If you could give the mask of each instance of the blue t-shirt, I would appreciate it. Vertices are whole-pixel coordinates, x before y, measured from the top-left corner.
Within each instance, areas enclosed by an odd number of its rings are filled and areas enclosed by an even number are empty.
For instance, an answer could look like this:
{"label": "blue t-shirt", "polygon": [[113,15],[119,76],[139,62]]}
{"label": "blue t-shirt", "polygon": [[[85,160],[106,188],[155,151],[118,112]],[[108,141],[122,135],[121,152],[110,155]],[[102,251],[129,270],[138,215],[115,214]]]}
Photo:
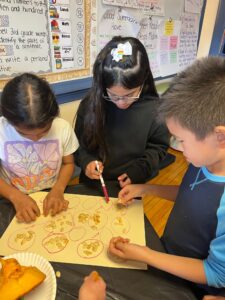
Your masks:
{"label": "blue t-shirt", "polygon": [[204,268],[208,285],[217,288],[225,288],[225,191],[225,176],[217,176],[210,173],[205,167],[199,168],[190,165],[184,177],[180,187],[176,201],[166,226],[162,239],[162,241],[168,253],[176,255],[200,259],[204,260]]}

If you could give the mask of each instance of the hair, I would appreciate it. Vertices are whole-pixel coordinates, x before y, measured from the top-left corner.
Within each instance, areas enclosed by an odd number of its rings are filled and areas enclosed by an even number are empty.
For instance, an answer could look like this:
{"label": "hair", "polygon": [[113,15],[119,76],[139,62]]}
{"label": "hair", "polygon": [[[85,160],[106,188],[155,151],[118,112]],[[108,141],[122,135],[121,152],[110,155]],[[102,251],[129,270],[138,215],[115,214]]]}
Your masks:
{"label": "hair", "polygon": [[[143,85],[141,96],[146,95],[159,98],[154,82],[152,73],[150,67],[148,56],[144,46],[138,39],[131,37],[114,36],[105,46],[98,55],[93,66],[93,84],[88,94],[85,98],[86,102],[84,120],[84,129],[81,144],[83,143],[90,151],[94,151],[98,150],[101,159],[105,161],[107,157],[107,147],[104,136],[105,128],[105,121],[106,117],[105,112],[105,101],[102,95],[106,94],[106,89],[118,85],[122,86],[127,89],[133,89],[139,86]],[[117,47],[119,43],[130,42],[132,49],[132,55],[123,55],[123,58],[117,62],[112,57],[111,50]]]}
{"label": "hair", "polygon": [[53,119],[59,115],[59,107],[56,100],[55,96],[52,91],[47,81],[33,74],[28,73],[24,73],[24,74],[17,76],[8,82],[5,86],[2,92],[1,98],[1,102],[0,107],[2,115],[8,120],[8,122],[14,126],[23,126],[29,128],[42,128],[49,124]]}
{"label": "hair", "polygon": [[214,131],[215,127],[221,125],[225,126],[225,59],[217,57],[209,57],[198,60],[185,70],[176,76],[168,90],[162,95],[162,99],[158,111],[160,120],[163,121],[172,118],[176,121],[183,127],[194,133],[197,139],[202,140],[208,135]]}

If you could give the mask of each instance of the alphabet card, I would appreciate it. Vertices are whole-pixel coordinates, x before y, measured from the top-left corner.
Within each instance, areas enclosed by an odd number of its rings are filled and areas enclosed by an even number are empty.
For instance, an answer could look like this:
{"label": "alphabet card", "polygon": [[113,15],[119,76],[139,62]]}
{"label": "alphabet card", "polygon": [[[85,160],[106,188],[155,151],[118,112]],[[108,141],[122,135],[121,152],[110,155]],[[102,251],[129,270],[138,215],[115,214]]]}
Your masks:
{"label": "alphabet card", "polygon": [[[73,263],[87,265],[95,265],[108,267],[138,269],[147,269],[145,264],[136,262],[119,260],[108,253],[108,248],[109,242],[112,237],[121,236],[129,239],[134,243],[145,245],[144,214],[142,201],[135,200],[130,206],[126,207],[117,204],[118,199],[114,198],[110,198],[110,202],[106,203],[105,199],[101,197],[71,194],[64,194],[65,199],[69,201],[69,206],[67,210],[53,217],[51,216],[44,217],[43,212],[36,221],[29,224],[20,223],[14,218],[8,227],[0,240],[0,255],[9,255],[16,252],[25,251],[38,253],[50,261],[66,263]],[[37,192],[30,195],[37,203],[42,213],[43,211],[43,201],[47,194],[46,192]]]}

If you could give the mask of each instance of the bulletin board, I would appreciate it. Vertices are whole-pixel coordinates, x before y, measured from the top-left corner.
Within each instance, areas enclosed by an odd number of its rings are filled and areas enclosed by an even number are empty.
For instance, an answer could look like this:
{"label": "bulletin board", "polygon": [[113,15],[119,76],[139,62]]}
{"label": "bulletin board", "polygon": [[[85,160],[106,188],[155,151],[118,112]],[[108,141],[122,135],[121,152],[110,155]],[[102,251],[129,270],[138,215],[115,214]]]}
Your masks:
{"label": "bulletin board", "polygon": [[75,1],[69,0],[20,0],[16,1],[10,0],[0,0],[0,89],[4,86],[5,82],[11,77],[24,72],[32,72],[45,76],[49,82],[55,82],[88,76],[90,76],[90,50],[89,52],[90,30],[91,0],[79,0]]}
{"label": "bulletin board", "polygon": [[69,94],[77,82],[81,83],[80,78],[87,89],[91,84],[92,68],[97,54],[106,43],[115,35],[134,36],[141,40],[146,48],[149,58],[154,79],[166,78],[180,71],[196,59],[200,22],[203,12],[204,0],[75,0],[0,0],[0,90],[11,77],[19,73],[26,72],[33,72],[45,77],[51,83],[58,83],[67,82]]}

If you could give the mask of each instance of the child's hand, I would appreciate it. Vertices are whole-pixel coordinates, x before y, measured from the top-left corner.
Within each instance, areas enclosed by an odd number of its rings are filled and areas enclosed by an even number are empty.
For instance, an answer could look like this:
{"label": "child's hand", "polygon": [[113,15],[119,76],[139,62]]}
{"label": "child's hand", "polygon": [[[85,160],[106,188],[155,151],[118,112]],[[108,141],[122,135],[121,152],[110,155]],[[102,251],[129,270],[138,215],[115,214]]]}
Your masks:
{"label": "child's hand", "polygon": [[35,221],[37,216],[40,216],[40,211],[36,203],[32,198],[27,195],[22,193],[23,192],[19,192],[14,201],[13,200],[13,204],[16,210],[16,216],[19,222],[24,222],[28,223],[34,221]]}
{"label": "child's hand", "polygon": [[105,300],[106,296],[106,285],[104,281],[98,274],[96,271],[92,271],[89,276],[85,277],[84,281],[80,288],[79,293],[79,300]]}
{"label": "child's hand", "polygon": [[55,187],[56,188],[52,188],[52,189],[48,194],[44,200],[43,205],[43,212],[44,216],[46,216],[51,212],[52,217],[53,216],[68,208],[68,207],[69,202],[68,201],[64,199],[64,193],[59,190]]}
{"label": "child's hand", "polygon": [[146,254],[147,256],[146,249],[148,249],[144,246],[142,246],[135,244],[129,243],[129,240],[121,237],[115,237],[110,240],[109,249],[109,253],[123,259],[130,260],[140,261],[145,262],[146,260]]}
{"label": "child's hand", "polygon": [[[100,175],[97,169],[96,170],[96,165],[95,161],[91,161],[86,167],[85,171],[85,175],[91,179],[96,179],[97,181],[100,177]],[[99,165],[99,167],[101,174],[103,171],[103,167],[104,169],[102,162],[98,161]]]}
{"label": "child's hand", "polygon": [[137,197],[139,197],[143,195],[143,184],[130,184],[132,185],[127,185],[124,187],[122,189],[119,193],[118,196],[119,200],[118,203],[125,205],[131,204],[132,203],[134,198]]}
{"label": "child's hand", "polygon": [[131,180],[130,179],[126,173],[123,174],[118,177],[118,180],[121,188],[125,187],[126,185],[131,184]]}

